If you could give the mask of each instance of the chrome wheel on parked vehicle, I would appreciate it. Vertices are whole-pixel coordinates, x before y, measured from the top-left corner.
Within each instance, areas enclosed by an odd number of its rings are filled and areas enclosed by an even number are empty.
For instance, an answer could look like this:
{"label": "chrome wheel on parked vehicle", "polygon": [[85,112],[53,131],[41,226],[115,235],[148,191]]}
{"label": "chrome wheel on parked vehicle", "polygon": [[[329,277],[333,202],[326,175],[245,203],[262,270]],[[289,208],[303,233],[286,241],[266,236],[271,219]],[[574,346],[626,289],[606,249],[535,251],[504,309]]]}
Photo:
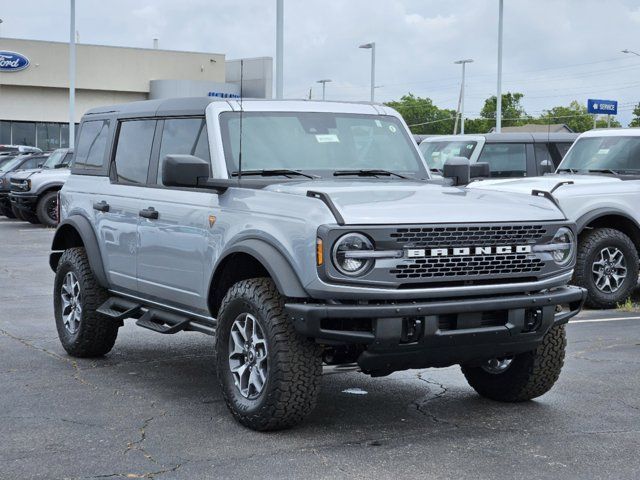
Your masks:
{"label": "chrome wheel on parked vehicle", "polygon": [[592,266],[592,271],[595,284],[600,291],[607,293],[615,293],[620,289],[627,276],[627,270],[626,259],[623,252],[619,249],[615,247],[602,248]]}
{"label": "chrome wheel on parked vehicle", "polygon": [[264,333],[257,319],[249,313],[243,313],[236,318],[231,328],[229,339],[229,366],[233,376],[235,384],[242,396],[248,399],[254,399],[261,394],[268,376],[267,345]]}
{"label": "chrome wheel on parked vehicle", "polygon": [[503,358],[495,358],[487,361],[481,368],[486,372],[492,374],[500,374],[507,370],[513,361],[513,357],[507,357]]}
{"label": "chrome wheel on parked vehicle", "polygon": [[62,316],[65,329],[71,334],[75,334],[78,330],[80,324],[82,313],[82,302],[79,282],[74,273],[70,271],[66,275],[62,286],[60,295],[62,303]]}

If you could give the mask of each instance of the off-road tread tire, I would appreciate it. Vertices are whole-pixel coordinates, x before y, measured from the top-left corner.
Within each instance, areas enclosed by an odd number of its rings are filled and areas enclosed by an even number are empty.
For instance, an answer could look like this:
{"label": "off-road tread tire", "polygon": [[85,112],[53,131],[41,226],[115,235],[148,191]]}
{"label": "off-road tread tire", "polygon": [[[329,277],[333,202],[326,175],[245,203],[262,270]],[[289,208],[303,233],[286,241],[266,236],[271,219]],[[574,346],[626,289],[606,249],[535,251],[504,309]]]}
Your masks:
{"label": "off-road tread tire", "polygon": [[[631,239],[621,231],[611,228],[597,228],[592,230],[585,231],[580,237],[578,245],[577,259],[572,284],[586,289],[588,294],[585,304],[590,308],[603,309],[615,308],[629,297],[637,284],[639,262],[637,249]],[[624,252],[627,262],[627,277],[622,288],[613,294],[609,295],[602,292],[596,288],[592,278],[591,267],[594,255],[607,244],[613,243]]]}
{"label": "off-road tread tire", "polygon": [[46,211],[46,205],[50,197],[56,198],[58,193],[57,191],[52,191],[44,194],[38,201],[36,209],[36,213],[38,221],[42,224],[47,227],[55,227],[57,224],[57,220],[49,217]]}
{"label": "off-road tread tire", "polygon": [[[58,334],[63,347],[69,355],[82,358],[103,356],[109,352],[113,347],[118,334],[119,324],[111,319],[96,312],[97,308],[105,302],[109,297],[107,290],[100,286],[92,271],[84,248],[72,248],[65,250],[58,263],[54,285],[54,310]],[[81,287],[82,316],[79,328],[75,335],[71,335],[65,328],[62,319],[61,308],[60,289],[66,274],[70,269],[74,271]]]}
{"label": "off-road tread tire", "polygon": [[[284,301],[270,278],[254,278],[241,281],[232,286],[223,299],[218,316],[219,321],[216,345],[216,362],[218,378],[221,384],[223,396],[228,407],[238,422],[249,428],[260,431],[278,430],[292,427],[300,422],[314,410],[319,393],[322,372],[321,349],[315,343],[298,335],[292,323],[283,312]],[[254,306],[261,326],[267,339],[269,370],[267,381],[261,396],[254,402],[259,402],[258,407],[250,411],[237,408],[239,393],[232,380],[228,364],[228,345],[229,331],[237,315],[229,311],[235,308],[233,304],[239,299]]]}
{"label": "off-road tread tire", "polygon": [[566,344],[566,333],[564,325],[558,325],[551,328],[545,335],[536,350],[516,355],[508,369],[501,374],[492,374],[485,371],[480,366],[462,366],[462,371],[470,386],[480,395],[493,400],[504,402],[523,402],[541,396],[550,390],[558,379],[564,363]]}

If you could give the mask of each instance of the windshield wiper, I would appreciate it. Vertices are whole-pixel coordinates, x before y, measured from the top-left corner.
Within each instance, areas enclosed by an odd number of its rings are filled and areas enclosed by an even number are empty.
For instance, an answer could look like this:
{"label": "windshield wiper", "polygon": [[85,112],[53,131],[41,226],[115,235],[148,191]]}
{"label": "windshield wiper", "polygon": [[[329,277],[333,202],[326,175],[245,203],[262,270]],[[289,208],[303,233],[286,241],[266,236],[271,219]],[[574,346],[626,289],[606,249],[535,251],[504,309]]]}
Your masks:
{"label": "windshield wiper", "polygon": [[395,172],[385,170],[377,169],[362,169],[358,170],[340,170],[334,171],[333,176],[347,176],[351,175],[364,176],[393,176],[404,179],[409,179],[409,177],[404,176]]}
{"label": "windshield wiper", "polygon": [[[311,179],[316,179],[321,177],[317,175],[308,174],[298,170],[284,169],[262,169],[258,170],[242,170],[242,176],[248,175],[269,176],[284,176],[293,175],[302,176]],[[231,177],[235,177],[239,176],[239,171],[231,172]]]}
{"label": "windshield wiper", "polygon": [[604,169],[588,169],[587,172],[592,173],[609,173],[615,175],[636,174],[639,172],[635,172],[630,170],[620,169],[610,169],[606,168]]}
{"label": "windshield wiper", "polygon": [[574,174],[578,173],[578,170],[571,168],[563,168],[556,171],[559,173],[568,172]]}

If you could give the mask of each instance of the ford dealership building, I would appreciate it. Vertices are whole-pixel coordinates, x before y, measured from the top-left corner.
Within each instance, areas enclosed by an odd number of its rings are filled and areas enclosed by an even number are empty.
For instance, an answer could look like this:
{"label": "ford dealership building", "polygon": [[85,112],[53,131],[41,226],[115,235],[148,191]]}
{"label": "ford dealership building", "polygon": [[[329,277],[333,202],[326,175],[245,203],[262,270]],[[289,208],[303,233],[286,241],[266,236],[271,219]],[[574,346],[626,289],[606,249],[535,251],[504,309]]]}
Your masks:
{"label": "ford dealership building", "polygon": [[[226,60],[224,54],[176,51],[77,44],[76,92],[76,123],[85,111],[96,106],[157,98],[184,96],[203,96],[236,97],[240,95],[240,60]],[[47,150],[67,146],[69,117],[69,48],[67,43],[3,38],[0,53],[0,144],[19,144],[32,145]],[[272,59],[268,57],[243,59],[243,93],[245,97],[271,98],[272,86]]]}

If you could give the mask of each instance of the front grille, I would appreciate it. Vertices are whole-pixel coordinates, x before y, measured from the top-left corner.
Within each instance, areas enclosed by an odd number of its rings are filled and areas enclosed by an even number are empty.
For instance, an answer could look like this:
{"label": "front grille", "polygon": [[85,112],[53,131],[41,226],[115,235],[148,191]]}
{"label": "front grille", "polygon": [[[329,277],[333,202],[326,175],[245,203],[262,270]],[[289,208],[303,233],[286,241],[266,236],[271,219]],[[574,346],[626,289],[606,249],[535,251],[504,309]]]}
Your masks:
{"label": "front grille", "polygon": [[390,273],[399,279],[430,279],[442,277],[450,278],[455,277],[514,274],[521,274],[525,275],[540,272],[544,266],[544,262],[538,258],[525,254],[511,254],[509,255],[488,255],[453,257],[437,257],[412,260],[411,263],[398,264],[395,268],[391,269]]}
{"label": "front grille", "polygon": [[546,227],[541,225],[490,225],[486,226],[461,226],[439,227],[421,227],[399,228],[389,236],[404,247],[410,246],[417,248],[459,247],[501,245],[522,245],[535,243],[543,237],[547,231]]}

